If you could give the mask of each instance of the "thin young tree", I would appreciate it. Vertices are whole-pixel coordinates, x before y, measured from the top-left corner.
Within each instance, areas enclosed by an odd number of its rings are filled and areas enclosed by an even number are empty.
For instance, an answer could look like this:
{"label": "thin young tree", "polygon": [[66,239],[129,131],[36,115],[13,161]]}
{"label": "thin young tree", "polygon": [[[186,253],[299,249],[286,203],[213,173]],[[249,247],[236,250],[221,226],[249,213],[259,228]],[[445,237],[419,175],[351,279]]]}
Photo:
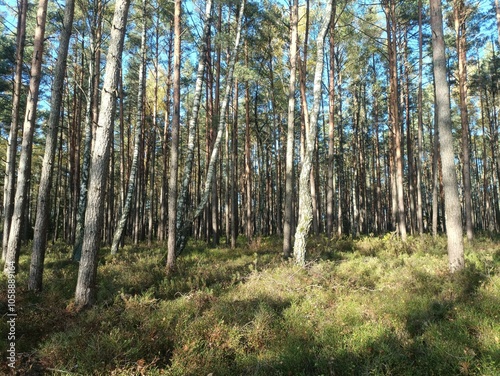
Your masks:
{"label": "thin young tree", "polygon": [[142,14],[143,18],[142,22],[140,62],[139,69],[139,83],[137,99],[136,126],[134,138],[134,148],[129,177],[127,193],[120,218],[114,233],[111,249],[111,254],[116,254],[121,241],[124,229],[131,210],[132,202],[136,189],[136,179],[138,170],[139,154],[141,146],[142,130],[142,125],[144,121],[144,99],[146,83],[146,46],[147,26],[146,1],[142,0]]}
{"label": "thin young tree", "polygon": [[[101,57],[100,48],[102,28],[103,5],[101,0],[95,0],[91,18],[90,52],[90,56],[88,64],[88,72],[89,76],[88,81],[87,100],[85,112],[83,151],[79,195],[76,199],[75,240],[73,247],[73,261],[79,261],[81,257],[81,253],[84,231],[85,212],[87,205],[88,183],[91,158],[91,151],[93,135],[93,128],[98,124],[98,118],[99,104],[98,106],[100,75],[99,73]],[[80,161],[75,161],[76,165]]]}
{"label": "thin young tree", "polygon": [[176,248],[178,250],[183,238],[188,234],[181,232],[184,227],[184,216],[185,208],[188,196],[188,190],[191,180],[196,136],[198,125],[198,116],[201,102],[201,98],[206,59],[204,58],[207,52],[207,46],[208,36],[210,29],[210,17],[212,1],[207,0],[205,10],[205,15],[204,26],[200,49],[193,102],[192,114],[189,123],[189,127],[186,154],[182,180],[182,184],[180,189],[177,207],[177,217],[176,222],[177,230],[177,243]]}
{"label": "thin young tree", "polygon": [[130,0],[117,0],[111,27],[111,33],[106,62],[99,116],[99,123],[96,131],[95,144],[92,154],[91,166],[89,180],[88,202],[93,202],[86,208],[85,219],[85,226],[82,251],[75,294],[75,304],[78,309],[84,308],[93,304],[95,300],[97,269],[97,257],[100,244],[104,210],[105,188],[109,169],[110,149],[113,127],[113,122],[116,105],[116,99],[125,33]]}
{"label": "thin young tree", "polygon": [[8,241],[14,203],[14,196],[15,166],[18,141],[19,122],[21,90],[22,86],[22,75],[26,29],[26,21],[28,2],[27,0],[23,0],[19,2],[16,44],[16,63],[14,77],[12,104],[11,120],[6,157],[6,165],[4,183],[4,217],[2,247],[2,260],[5,260],[7,251]]}
{"label": "thin young tree", "polygon": [[44,45],[47,10],[48,0],[40,0],[37,11],[36,18],[36,25],[30,75],[29,93],[25,113],[25,118],[23,128],[23,135],[19,163],[14,205],[9,234],[6,256],[5,271],[7,271],[9,264],[14,263],[17,271],[21,244],[22,228],[22,223],[26,204],[31,172],[31,162],[33,139],[37,114],[37,108],[41,75],[41,69]]}
{"label": "thin young tree", "polygon": [[28,290],[40,291],[42,287],[43,270],[45,253],[47,242],[50,207],[50,195],[55,155],[57,148],[58,133],[60,116],[63,96],[63,90],[69,44],[72,32],[73,20],[75,4],[75,0],[67,0],[65,5],[63,23],[59,41],[59,49],[54,74],[54,80],[51,95],[51,104],[48,122],[48,130],[45,141],[45,149],[39,186],[33,245],[28,286]]}
{"label": "thin young tree", "polygon": [[441,0],[430,0],[430,7],[432,36],[432,52],[433,68],[435,84],[435,101],[437,120],[439,131],[440,150],[442,167],[443,186],[445,199],[445,215],[448,245],[449,266],[451,272],[456,272],[464,268],[464,256],[462,232],[461,206],[458,191],[458,185],[454,160],[453,142],[451,118],[449,86],[447,79],[447,72],[445,46],[443,31],[443,22],[441,4]]}
{"label": "thin young tree", "polygon": [[171,134],[170,165],[168,188],[169,199],[168,208],[169,217],[168,218],[168,235],[167,244],[168,248],[167,259],[167,270],[172,270],[175,264],[176,250],[176,239],[177,227],[176,229],[177,213],[178,173],[180,118],[180,75],[181,41],[181,0],[175,0],[174,17],[174,61],[173,84],[173,110]]}
{"label": "thin young tree", "polygon": [[469,148],[470,140],[469,119],[467,101],[468,94],[467,77],[467,59],[466,50],[467,46],[466,35],[466,25],[467,11],[464,0],[454,0],[453,9],[455,33],[456,33],[456,45],[458,57],[458,75],[459,97],[459,103],[462,132],[462,138],[461,142],[462,152],[462,166],[463,192],[465,208],[466,230],[468,242],[473,239],[472,200],[472,195],[470,163],[470,153]]}
{"label": "thin young tree", "polygon": [[323,70],[324,40],[331,20],[332,6],[332,2],[328,1],[323,16],[321,27],[316,42],[317,56],[314,79],[313,94],[313,102],[312,109],[309,115],[309,128],[305,136],[305,148],[304,157],[302,161],[299,182],[299,217],[295,234],[295,238],[293,251],[295,262],[300,265],[304,265],[305,261],[307,237],[313,218],[310,179],[317,128],[318,113],[320,108],[322,77]]}
{"label": "thin young tree", "polygon": [[[202,212],[207,204],[210,195],[213,188],[213,182],[215,175],[216,165],[218,161],[220,146],[225,128],[227,125],[226,119],[227,115],[227,111],[229,104],[231,92],[233,88],[233,82],[234,70],[238,54],[241,34],[242,22],[246,0],[242,0],[237,21],[236,32],[234,45],[230,53],[228,61],[224,95],[221,107],[216,137],[212,147],[212,151],[210,155],[204,186],[199,203],[192,214],[187,218],[185,228],[190,228],[195,220]],[[177,255],[184,249],[187,238],[180,238],[180,243],[177,249]],[[182,232],[186,231],[183,227]]]}
{"label": "thin young tree", "polygon": [[390,87],[389,94],[389,116],[392,129],[394,145],[395,179],[396,207],[398,231],[402,241],[406,241],[407,236],[403,178],[403,160],[401,140],[401,129],[399,109],[398,96],[399,90],[397,68],[397,35],[396,4],[395,0],[384,0],[384,9],[386,14],[387,28],[387,37],[389,72],[389,83]]}
{"label": "thin young tree", "polygon": [[291,27],[290,60],[290,74],[288,92],[287,136],[286,141],[285,181],[285,200],[283,230],[283,256],[288,259],[292,253],[292,233],[293,211],[293,188],[294,184],[293,177],[293,173],[295,126],[295,95],[297,56],[298,22],[298,0],[294,0],[291,9]]}

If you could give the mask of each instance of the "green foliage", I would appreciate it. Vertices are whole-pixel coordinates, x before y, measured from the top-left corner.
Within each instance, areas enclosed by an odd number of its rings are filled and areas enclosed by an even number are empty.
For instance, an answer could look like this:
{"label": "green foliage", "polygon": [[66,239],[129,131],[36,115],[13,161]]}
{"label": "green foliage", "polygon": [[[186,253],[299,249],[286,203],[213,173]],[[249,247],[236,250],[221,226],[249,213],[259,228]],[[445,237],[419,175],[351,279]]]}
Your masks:
{"label": "green foliage", "polygon": [[[411,239],[404,245],[390,235],[383,238],[369,237],[359,239],[318,237],[310,240],[310,253],[316,260],[301,268],[280,258],[281,244],[277,238],[257,238],[249,245],[240,244],[236,250],[221,247],[208,250],[204,243],[194,242],[189,244],[174,273],[166,277],[164,266],[164,250],[160,247],[126,247],[117,257],[111,257],[105,249],[100,257],[98,302],[94,309],[74,313],[72,301],[78,266],[67,260],[70,254],[63,244],[54,244],[47,254],[45,291],[37,295],[25,292],[26,272],[18,276],[18,353],[31,354],[18,362],[20,369],[51,370],[55,373],[113,375],[236,375],[389,375],[496,375],[500,369],[500,254],[497,241],[478,237],[467,249],[467,268],[462,274],[450,275],[448,271],[445,239],[426,236]],[[23,255],[20,270],[26,270],[30,259]]]}

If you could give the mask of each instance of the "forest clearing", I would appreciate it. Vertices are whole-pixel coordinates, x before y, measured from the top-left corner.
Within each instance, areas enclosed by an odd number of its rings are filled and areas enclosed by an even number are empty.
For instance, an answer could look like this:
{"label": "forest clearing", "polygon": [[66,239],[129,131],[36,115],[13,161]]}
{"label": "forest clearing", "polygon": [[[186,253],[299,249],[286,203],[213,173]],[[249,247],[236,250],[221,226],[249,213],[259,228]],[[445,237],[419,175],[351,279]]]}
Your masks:
{"label": "forest clearing", "polygon": [[[500,240],[480,236],[466,248],[466,270],[452,276],[448,270],[445,238],[427,236],[411,239],[405,243],[388,236],[384,238],[366,237],[361,239],[313,237],[309,243],[310,259],[305,268],[283,260],[280,254],[281,238],[258,238],[249,245],[241,238],[235,249],[224,247],[208,248],[201,242],[191,242],[178,262],[176,274],[168,278],[164,271],[165,254],[161,245],[135,247],[127,246],[119,256],[111,256],[108,247],[102,250],[98,270],[99,277],[97,302],[93,308],[79,313],[75,312],[74,297],[78,265],[68,260],[71,248],[58,243],[50,247],[46,263],[47,288],[39,295],[26,290],[27,273],[18,273],[17,349],[20,355],[16,365],[19,374],[88,375],[406,375],[498,375],[500,368]],[[20,259],[23,271],[29,260],[26,255]],[[8,366],[3,361],[2,372],[8,373]],[[2,319],[1,326],[3,333],[7,323]],[[0,350],[5,354],[5,341]]]}
{"label": "forest clearing", "polygon": [[6,169],[1,174],[2,303],[2,372],[13,374],[324,375],[500,375],[500,259],[500,0],[385,0],[375,1],[331,0],[0,0],[0,157]]}

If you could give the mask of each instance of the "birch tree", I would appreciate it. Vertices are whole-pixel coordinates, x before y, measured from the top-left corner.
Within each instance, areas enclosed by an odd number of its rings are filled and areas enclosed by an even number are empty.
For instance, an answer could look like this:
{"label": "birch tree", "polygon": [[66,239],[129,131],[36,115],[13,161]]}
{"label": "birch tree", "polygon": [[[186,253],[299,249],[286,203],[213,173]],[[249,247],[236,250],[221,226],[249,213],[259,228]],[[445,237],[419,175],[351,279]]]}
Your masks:
{"label": "birch tree", "polygon": [[285,178],[285,204],[284,213],[283,236],[283,256],[286,258],[290,257],[292,252],[292,230],[293,208],[293,188],[294,184],[293,177],[293,171],[295,127],[295,95],[297,55],[298,25],[298,0],[294,0],[291,9],[291,24],[290,61],[290,74],[288,92],[287,134],[286,143]]}
{"label": "birch tree", "polygon": [[167,259],[167,269],[172,270],[175,262],[176,246],[176,236],[177,230],[176,226],[177,214],[178,173],[179,147],[180,117],[180,75],[181,41],[181,0],[175,0],[174,17],[174,63],[173,86],[173,111],[171,137],[170,162],[170,173],[168,185],[168,192],[169,196],[168,211],[169,215],[168,220],[168,235],[167,244],[168,248]]}
{"label": "birch tree", "polygon": [[38,6],[36,17],[36,25],[30,75],[29,93],[26,107],[20,158],[19,163],[14,205],[8,240],[6,256],[5,271],[6,273],[10,263],[14,263],[17,269],[21,244],[21,239],[22,221],[25,209],[27,193],[30,181],[31,171],[31,161],[33,141],[37,111],[43,52],[48,0],[40,0]]}
{"label": "birch tree", "polygon": [[453,140],[452,131],[449,88],[447,80],[447,73],[445,47],[443,31],[443,22],[441,6],[441,0],[430,0],[430,10],[432,34],[432,54],[435,85],[435,101],[437,120],[439,131],[440,152],[442,165],[443,184],[445,199],[445,215],[448,245],[449,266],[451,272],[456,272],[464,268],[464,256],[462,230],[461,208],[458,190],[458,185],[454,161]]}
{"label": "birch tree", "polygon": [[144,110],[144,97],[146,82],[146,38],[147,30],[146,25],[147,21],[146,8],[146,2],[143,0],[142,4],[143,20],[141,38],[141,53],[139,71],[139,83],[137,101],[136,126],[134,138],[134,148],[128,184],[127,195],[125,200],[120,218],[113,236],[113,239],[111,249],[111,254],[116,254],[121,240],[126,223],[130,213],[132,201],[136,188],[136,181],[138,166],[139,155],[141,144],[142,129]]}
{"label": "birch tree", "polygon": [[331,20],[332,6],[332,2],[328,1],[323,16],[321,27],[316,40],[317,56],[314,79],[313,96],[313,104],[312,109],[309,115],[309,128],[305,138],[306,145],[299,179],[299,214],[293,250],[295,262],[300,265],[304,265],[305,261],[307,237],[313,218],[310,179],[314,149],[315,137],[317,129],[317,123],[320,106],[321,96],[322,74],[323,70],[324,40]]}
{"label": "birch tree", "polygon": [[219,150],[223,134],[226,126],[227,111],[231,93],[233,86],[233,81],[234,69],[238,53],[240,41],[242,22],[246,0],[242,0],[239,11],[234,45],[231,51],[229,61],[227,65],[227,71],[224,97],[221,106],[220,115],[216,136],[211,153],[203,190],[198,206],[194,210],[193,214],[189,216],[184,227],[180,232],[180,237],[177,243],[176,253],[179,254],[184,249],[187,238],[187,230],[191,227],[193,222],[203,211],[208,201],[211,192],[214,179],[215,171],[219,155]]}
{"label": "birch tree", "polygon": [[96,130],[95,144],[92,154],[89,182],[88,201],[94,203],[87,207],[85,215],[85,226],[82,250],[75,295],[75,306],[80,309],[91,305],[95,302],[97,267],[97,257],[100,244],[103,219],[106,180],[108,174],[114,115],[116,106],[116,98],[127,19],[130,0],[117,0],[112,23],[102,92],[98,126]]}
{"label": "birch tree", "polygon": [[179,248],[181,239],[187,235],[181,233],[184,226],[184,214],[188,194],[188,190],[191,180],[194,156],[194,152],[198,122],[198,117],[201,101],[201,97],[203,85],[203,78],[205,70],[205,65],[206,59],[208,35],[210,30],[210,17],[212,2],[211,0],[207,0],[205,10],[204,21],[204,25],[200,49],[193,102],[192,114],[189,122],[187,146],[182,180],[177,207],[176,230],[177,241],[176,248]]}
{"label": "birch tree", "polygon": [[64,12],[63,25],[59,40],[59,49],[54,74],[54,80],[51,93],[51,104],[48,125],[48,131],[46,136],[43,162],[38,194],[34,237],[28,285],[28,290],[41,290],[42,286],[43,268],[48,232],[50,205],[49,201],[51,188],[54,159],[57,148],[58,131],[63,94],[63,88],[66,69],[66,65],[69,43],[71,37],[75,4],[74,0],[67,0],[65,5]]}

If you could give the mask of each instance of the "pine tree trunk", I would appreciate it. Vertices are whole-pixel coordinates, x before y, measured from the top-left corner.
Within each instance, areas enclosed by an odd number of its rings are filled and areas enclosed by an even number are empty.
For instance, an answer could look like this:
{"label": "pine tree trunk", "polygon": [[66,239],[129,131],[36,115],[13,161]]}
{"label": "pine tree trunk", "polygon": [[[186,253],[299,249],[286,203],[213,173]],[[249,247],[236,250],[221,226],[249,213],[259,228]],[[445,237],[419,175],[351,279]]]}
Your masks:
{"label": "pine tree trunk", "polygon": [[423,64],[423,44],[422,21],[422,0],[418,0],[418,23],[419,27],[418,32],[419,48],[418,71],[418,82],[417,105],[417,121],[418,123],[417,140],[418,149],[417,154],[416,176],[417,200],[417,226],[419,234],[422,235],[424,230],[423,219],[423,210],[422,187],[422,171],[423,149],[423,118],[422,114],[423,108],[422,104],[423,100],[422,82]]}
{"label": "pine tree trunk", "polygon": [[[76,215],[75,242],[73,248],[73,261],[79,261],[81,257],[82,245],[84,233],[84,227],[85,213],[87,205],[88,185],[91,156],[92,151],[93,129],[98,122],[98,112],[99,88],[100,76],[99,72],[100,66],[100,46],[102,14],[102,4],[99,0],[92,22],[96,31],[91,34],[91,47],[90,45],[91,56],[89,60],[89,83],[87,93],[87,99],[84,130],[83,161],[82,159],[80,186],[77,211]],[[74,162],[79,163],[79,161]]]}
{"label": "pine tree trunk", "polygon": [[460,201],[458,193],[458,185],[454,161],[453,142],[453,138],[451,130],[451,118],[449,89],[447,80],[445,46],[443,32],[443,21],[441,7],[441,0],[431,0],[430,4],[432,37],[434,76],[436,95],[435,99],[436,103],[436,109],[439,132],[442,167],[443,183],[445,198],[445,212],[448,243],[448,251],[450,271],[455,272],[464,268],[464,255],[462,233],[462,225],[460,205]]}
{"label": "pine tree trunk", "polygon": [[460,116],[461,120],[462,136],[461,144],[462,150],[462,165],[463,191],[465,208],[466,230],[468,242],[472,240],[474,236],[473,220],[472,219],[472,200],[470,170],[470,155],[469,146],[470,142],[469,119],[467,105],[467,72],[466,49],[466,30],[465,17],[466,19],[464,0],[454,0],[454,19],[456,38],[456,42],[458,57],[458,75]]}
{"label": "pine tree trunk", "polygon": [[406,241],[406,220],[403,183],[403,159],[401,141],[401,126],[399,117],[398,92],[397,58],[396,27],[396,7],[395,0],[384,0],[387,24],[387,38],[389,66],[389,79],[390,83],[389,102],[389,109],[390,121],[392,128],[394,143],[394,151],[396,198],[396,210],[397,228],[402,241]]}
{"label": "pine tree trunk", "polygon": [[29,91],[26,108],[21,149],[21,153],[19,162],[17,182],[14,205],[9,232],[7,250],[5,260],[5,269],[6,273],[11,265],[15,265],[15,269],[17,272],[21,243],[23,219],[28,200],[27,196],[30,182],[32,147],[35,128],[41,71],[47,10],[47,0],[40,0],[38,7],[36,18],[36,24],[30,78]]}
{"label": "pine tree trunk", "polygon": [[63,26],[60,34],[58,55],[54,73],[54,80],[52,88],[50,113],[48,121],[48,130],[45,143],[45,150],[39,186],[34,236],[29,278],[28,285],[29,290],[40,291],[42,287],[43,267],[49,227],[50,197],[53,167],[57,147],[58,131],[63,95],[63,88],[66,69],[66,62],[70,38],[71,37],[75,4],[74,0],[67,0],[65,5],[64,12]]}
{"label": "pine tree trunk", "polygon": [[6,156],[6,164],[4,186],[4,196],[3,200],[4,210],[4,218],[2,244],[2,261],[6,258],[10,227],[14,205],[14,195],[15,189],[14,185],[15,177],[15,166],[18,141],[19,122],[21,90],[22,86],[22,75],[26,29],[26,21],[28,0],[21,0],[18,12],[18,17],[16,43],[16,64],[14,78],[12,106],[11,124],[9,132],[8,144]]}
{"label": "pine tree trunk", "polygon": [[290,77],[288,91],[288,109],[286,154],[285,169],[285,203],[284,214],[283,237],[283,254],[284,258],[289,258],[292,253],[292,226],[293,216],[294,184],[293,173],[295,126],[295,95],[296,75],[297,53],[298,25],[298,0],[294,0],[291,10],[291,32],[290,55]]}
{"label": "pine tree trunk", "polygon": [[110,148],[113,131],[113,122],[116,105],[116,96],[118,85],[124,38],[126,28],[129,5],[129,0],[118,0],[115,5],[115,10],[111,28],[111,33],[107,56],[99,116],[99,123],[96,130],[95,145],[92,152],[92,162],[89,177],[88,201],[94,203],[86,209],[82,252],[75,295],[75,306],[80,309],[92,305],[95,301],[96,296],[97,258],[100,244],[104,210],[105,189],[107,177],[109,170]]}
{"label": "pine tree trunk", "polygon": [[316,130],[321,97],[321,88],[323,68],[323,52],[324,41],[329,24],[331,20],[332,5],[330,1],[326,6],[321,27],[316,41],[317,53],[317,59],[314,78],[313,99],[313,106],[310,115],[310,126],[306,136],[306,146],[299,179],[299,218],[295,235],[295,240],[293,249],[295,262],[299,265],[305,265],[305,260],[307,236],[311,225],[313,213],[312,208],[310,182],[310,175],[313,155]]}
{"label": "pine tree trunk", "polygon": [[336,11],[336,0],[333,1],[332,18],[330,23],[329,54],[330,68],[328,73],[329,81],[329,106],[328,129],[328,158],[327,181],[326,188],[327,186],[326,219],[326,232],[328,237],[333,236],[334,212],[334,188],[335,184],[334,167],[334,144],[335,122],[335,60],[334,51],[335,41],[334,34]]}

